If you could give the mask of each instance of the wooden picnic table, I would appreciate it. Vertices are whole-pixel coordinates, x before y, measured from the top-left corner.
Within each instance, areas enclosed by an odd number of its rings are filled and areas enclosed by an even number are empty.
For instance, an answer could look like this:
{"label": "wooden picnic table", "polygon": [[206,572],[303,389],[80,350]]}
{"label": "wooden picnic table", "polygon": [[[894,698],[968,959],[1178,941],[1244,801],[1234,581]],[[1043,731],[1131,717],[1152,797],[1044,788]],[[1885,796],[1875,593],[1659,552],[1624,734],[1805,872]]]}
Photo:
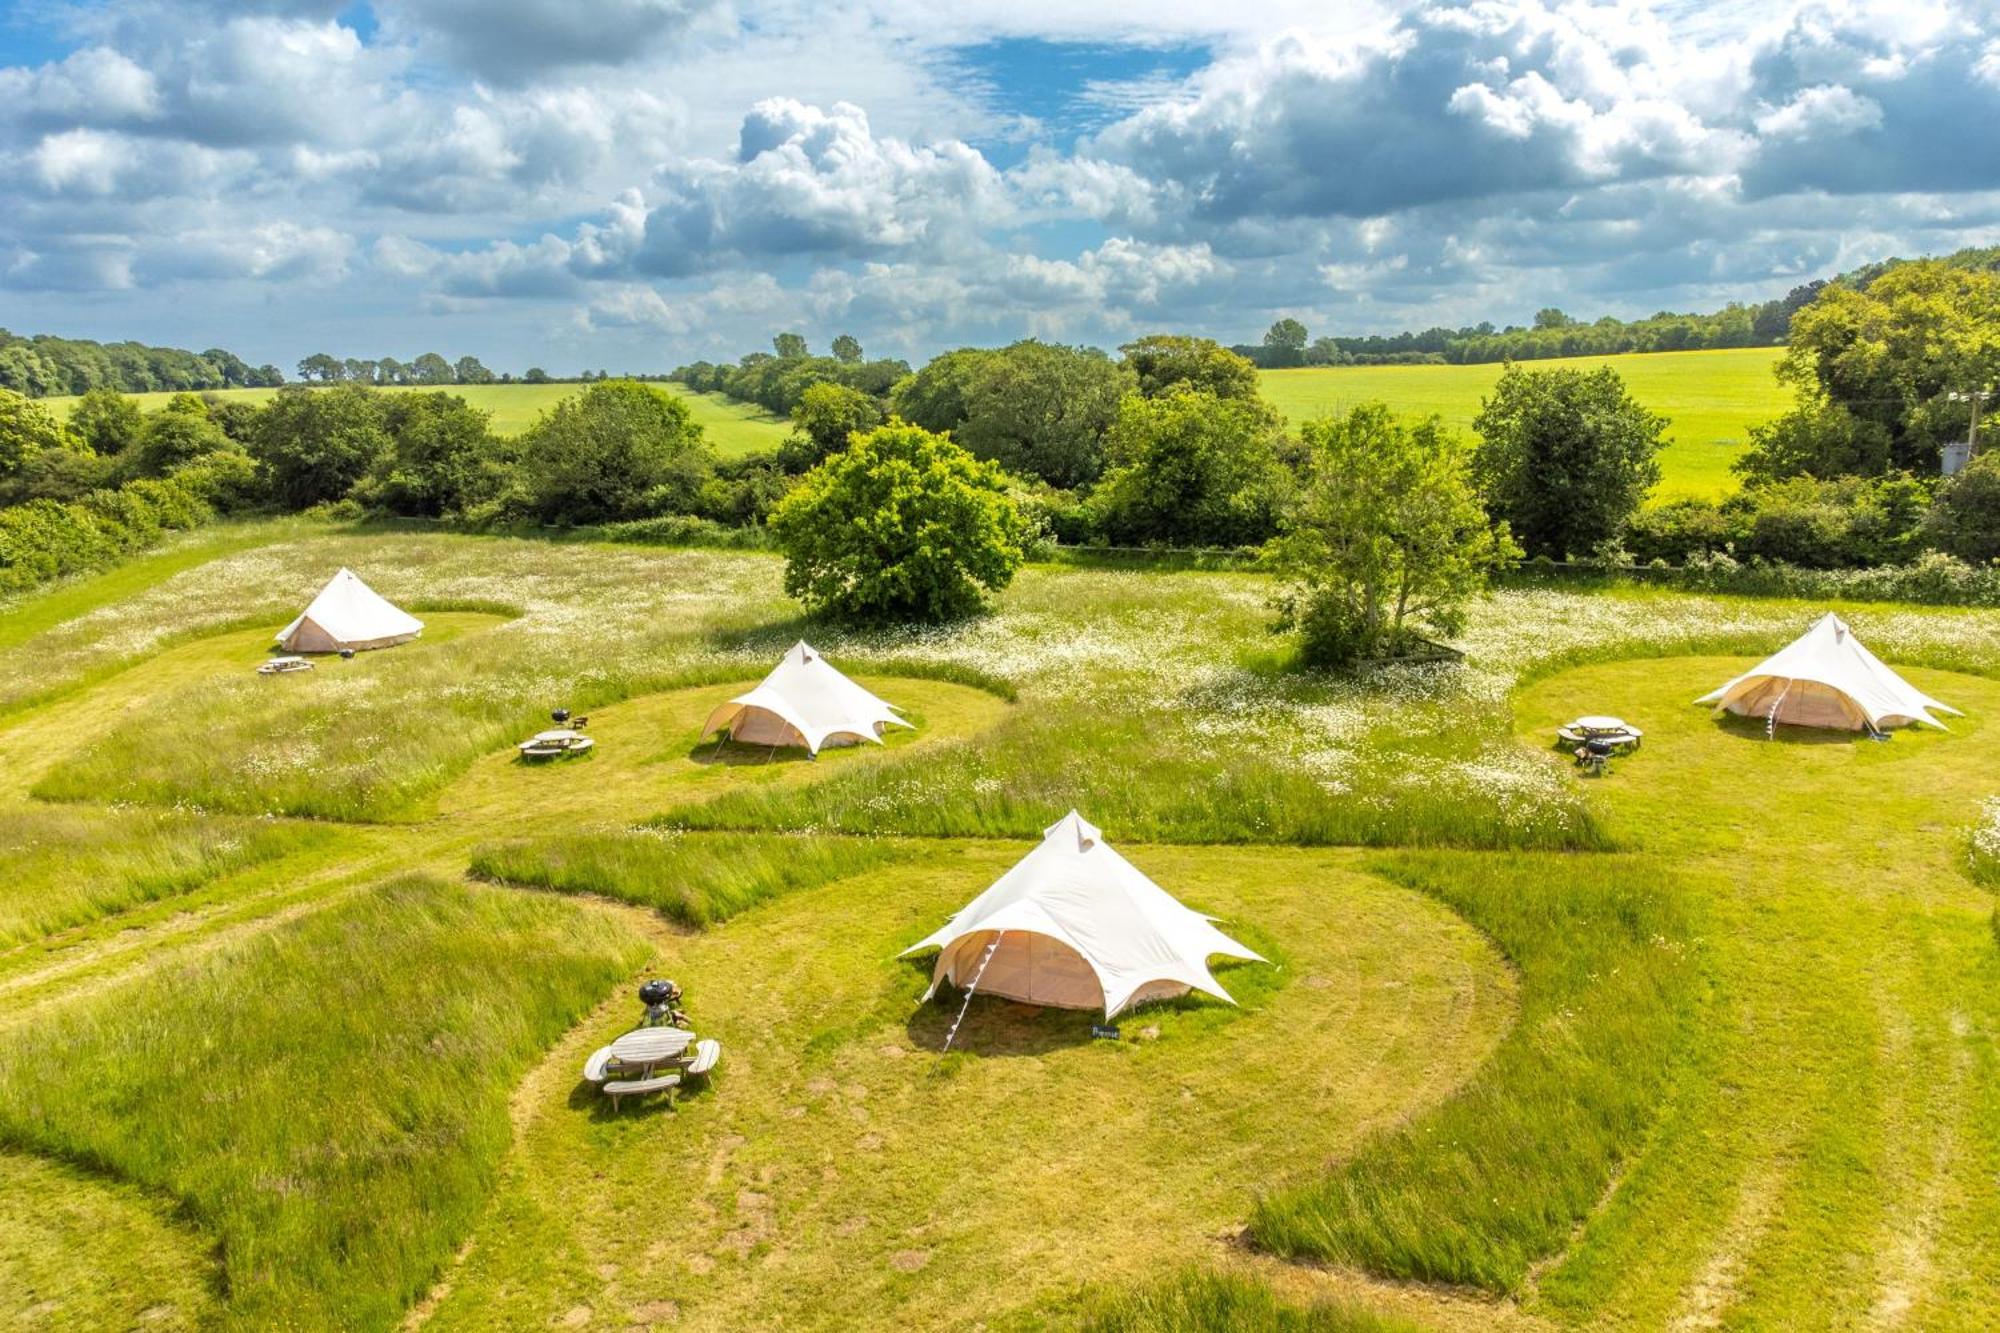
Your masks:
{"label": "wooden picnic table", "polygon": [[679,1059],[695,1040],[695,1034],[684,1029],[668,1027],[639,1028],[614,1040],[609,1049],[612,1062],[621,1070],[642,1069],[649,1072],[659,1065]]}

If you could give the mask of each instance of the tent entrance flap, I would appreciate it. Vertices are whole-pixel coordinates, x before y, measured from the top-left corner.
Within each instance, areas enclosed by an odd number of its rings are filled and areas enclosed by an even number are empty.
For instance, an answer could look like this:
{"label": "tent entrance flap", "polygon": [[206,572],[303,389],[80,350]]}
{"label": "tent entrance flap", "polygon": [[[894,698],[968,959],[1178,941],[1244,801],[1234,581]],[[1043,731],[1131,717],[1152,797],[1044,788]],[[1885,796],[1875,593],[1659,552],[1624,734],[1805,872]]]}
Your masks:
{"label": "tent entrance flap", "polygon": [[977,967],[984,968],[980,988],[986,993],[1037,1006],[1094,1010],[1104,1008],[1106,998],[1102,982],[1081,953],[1049,935],[1011,929],[988,936],[985,931],[965,936],[948,948],[939,960],[937,976],[958,986]]}

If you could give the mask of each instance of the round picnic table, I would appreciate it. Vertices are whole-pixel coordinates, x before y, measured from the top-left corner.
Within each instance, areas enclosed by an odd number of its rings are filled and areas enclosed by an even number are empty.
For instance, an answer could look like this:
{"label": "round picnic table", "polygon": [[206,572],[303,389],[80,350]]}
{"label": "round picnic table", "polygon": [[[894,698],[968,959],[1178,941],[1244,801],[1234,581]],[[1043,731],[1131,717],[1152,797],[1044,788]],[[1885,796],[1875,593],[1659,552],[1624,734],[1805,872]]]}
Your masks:
{"label": "round picnic table", "polygon": [[1580,745],[1590,741],[1598,741],[1619,748],[1637,748],[1642,742],[1644,732],[1618,718],[1601,715],[1591,715],[1579,718],[1557,729],[1558,740],[1568,745]]}
{"label": "round picnic table", "polygon": [[642,1069],[649,1074],[658,1065],[678,1059],[695,1040],[695,1034],[684,1029],[665,1027],[635,1029],[614,1040],[609,1047],[610,1058],[621,1070]]}

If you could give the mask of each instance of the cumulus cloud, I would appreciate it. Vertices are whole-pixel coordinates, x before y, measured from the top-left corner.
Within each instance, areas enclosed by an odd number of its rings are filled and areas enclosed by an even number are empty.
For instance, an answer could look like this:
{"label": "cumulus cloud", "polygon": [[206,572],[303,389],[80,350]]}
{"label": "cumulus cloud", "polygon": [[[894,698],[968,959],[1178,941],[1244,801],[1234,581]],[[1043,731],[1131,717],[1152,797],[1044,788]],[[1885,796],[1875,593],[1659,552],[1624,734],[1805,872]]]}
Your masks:
{"label": "cumulus cloud", "polygon": [[661,199],[649,216],[642,262],[650,272],[669,275],[691,272],[729,260],[818,254],[854,258],[915,249],[939,251],[970,231],[1004,222],[1009,202],[999,174],[979,151],[956,139],[922,146],[874,133],[864,110],[844,101],[824,110],[783,97],[760,101],[743,121],[734,162],[696,161],[660,174]]}
{"label": "cumulus cloud", "polygon": [[717,0],[595,0],[585,9],[571,0],[391,0],[376,7],[393,31],[406,31],[422,43],[434,45],[442,56],[482,78],[516,84],[545,74],[551,67],[624,64],[640,59],[661,43],[687,32],[718,7]]}
{"label": "cumulus cloud", "polygon": [[[737,352],[777,324],[836,324],[913,355],[964,339],[1039,335],[1110,340],[1151,327],[1247,336],[1280,311],[1347,328],[1522,317],[1543,303],[1631,314],[1753,296],[1884,253],[2000,240],[2000,157],[1985,143],[2000,111],[2000,53],[1991,0],[1818,0],[1702,11],[1665,0],[1291,0],[1227,9],[1180,0],[1083,6],[1016,0],[927,8],[902,0],[774,0],[754,14],[715,0],[611,0],[584,20],[558,0],[375,0],[372,30],[337,0],[132,0],[113,6],[55,0],[78,44],[50,62],[0,70],[0,283],[16,293],[102,292],[104,312],[151,310],[159,320],[310,286],[327,320],[462,319],[469,344],[502,337],[529,362],[540,343]],[[1046,69],[1020,89],[980,62],[1016,36],[1212,52],[1191,76],[1082,76],[1066,95],[1089,116],[1042,115]]]}

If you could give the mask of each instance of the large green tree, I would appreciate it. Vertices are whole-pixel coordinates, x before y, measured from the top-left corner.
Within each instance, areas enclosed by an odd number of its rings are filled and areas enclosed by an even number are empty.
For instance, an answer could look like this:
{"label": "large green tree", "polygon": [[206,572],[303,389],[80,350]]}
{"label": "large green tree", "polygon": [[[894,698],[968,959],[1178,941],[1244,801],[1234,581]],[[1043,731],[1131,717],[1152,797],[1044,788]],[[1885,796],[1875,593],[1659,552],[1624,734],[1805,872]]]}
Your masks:
{"label": "large green tree", "polygon": [[874,428],[884,421],[881,406],[873,396],[843,385],[823,381],[806,389],[791,413],[795,431],[779,447],[776,458],[785,471],[795,473],[807,471],[832,454],[846,448],[853,434]]}
{"label": "large green tree", "polygon": [[0,476],[13,472],[43,450],[82,448],[81,444],[64,423],[45,407],[12,390],[0,389]]}
{"label": "large green tree", "polygon": [[165,408],[145,418],[136,444],[121,461],[121,469],[129,475],[161,477],[200,457],[235,446],[209,413],[206,404],[194,393],[176,393]]}
{"label": "large green tree", "polygon": [[102,456],[120,454],[138,440],[144,417],[137,401],[109,387],[98,387],[85,392],[70,409],[69,420],[72,431],[94,452]]}
{"label": "large green tree", "polygon": [[1006,474],[942,436],[894,419],[889,424],[854,438],[850,446],[804,477],[771,514],[770,527],[787,559],[785,587],[811,610],[861,622],[942,621],[977,612],[987,594],[1005,587],[1023,561],[1029,526],[1010,497]]}
{"label": "large green tree", "polygon": [[1285,317],[1274,322],[1264,335],[1263,342],[1267,364],[1277,367],[1293,367],[1302,365],[1309,336],[1306,326],[1295,318]]}
{"label": "large green tree", "polygon": [[997,462],[1010,472],[1068,489],[1095,480],[1104,465],[1104,437],[1116,415],[1121,398],[1133,383],[1130,372],[1098,350],[1030,340],[993,350],[964,349],[943,355],[898,389],[891,410],[932,431],[947,431],[978,457]]}
{"label": "large green tree", "polygon": [[398,514],[426,516],[452,515],[495,494],[506,480],[510,449],[491,433],[489,413],[471,406],[462,396],[440,392],[389,395],[382,421],[390,442],[357,492],[357,497]]}
{"label": "large green tree", "polygon": [[713,476],[715,460],[700,427],[681,398],[633,381],[599,382],[547,412],[521,439],[521,465],[534,510],[545,522],[594,523],[670,513],[694,513],[704,484]]}
{"label": "large green tree", "polygon": [[1639,405],[1616,372],[1607,366],[1590,372],[1571,369],[1529,371],[1509,365],[1473,423],[1481,441],[1474,462],[1494,517],[1503,520],[1529,554],[1557,559],[1586,555],[1617,535],[1661,476],[1657,456],[1669,420]]}
{"label": "large green tree", "polygon": [[343,498],[389,446],[383,419],[383,395],[361,385],[343,384],[327,389],[288,388],[275,395],[258,416],[250,432],[249,451],[257,461],[263,488],[279,505],[293,510]]}
{"label": "large green tree", "polygon": [[1400,654],[1423,632],[1451,636],[1462,628],[1466,604],[1486,586],[1492,572],[1518,555],[1504,525],[1488,519],[1475,487],[1471,451],[1461,438],[1443,428],[1435,417],[1405,427],[1381,404],[1363,404],[1344,417],[1306,422],[1301,431],[1308,450],[1307,477],[1301,494],[1270,551],[1270,561],[1283,582],[1280,627],[1300,632],[1304,660],[1316,666],[1344,666],[1360,659]]}
{"label": "large green tree", "polygon": [[1261,543],[1272,536],[1290,476],[1278,462],[1273,446],[1274,429],[1265,410],[1254,399],[1226,398],[1181,382],[1159,397],[1128,395],[1106,440],[1110,467],[1090,498],[1102,530],[1114,543],[1183,546],[1229,546]]}
{"label": "large green tree", "polygon": [[1249,360],[1208,338],[1154,333],[1120,347],[1126,365],[1134,372],[1139,392],[1149,398],[1163,396],[1179,386],[1187,386],[1224,399],[1256,400],[1259,396],[1256,368]]}
{"label": "large green tree", "polygon": [[1796,407],[1757,433],[1739,469],[1753,480],[1803,474],[1821,477],[1900,470],[1935,475],[1941,444],[1966,438],[1972,404],[1967,395],[2000,381],[2000,272],[1926,260],[1897,265],[1861,287],[1840,283],[1828,286],[1792,316],[1786,353],[1775,373],[1798,394]]}

